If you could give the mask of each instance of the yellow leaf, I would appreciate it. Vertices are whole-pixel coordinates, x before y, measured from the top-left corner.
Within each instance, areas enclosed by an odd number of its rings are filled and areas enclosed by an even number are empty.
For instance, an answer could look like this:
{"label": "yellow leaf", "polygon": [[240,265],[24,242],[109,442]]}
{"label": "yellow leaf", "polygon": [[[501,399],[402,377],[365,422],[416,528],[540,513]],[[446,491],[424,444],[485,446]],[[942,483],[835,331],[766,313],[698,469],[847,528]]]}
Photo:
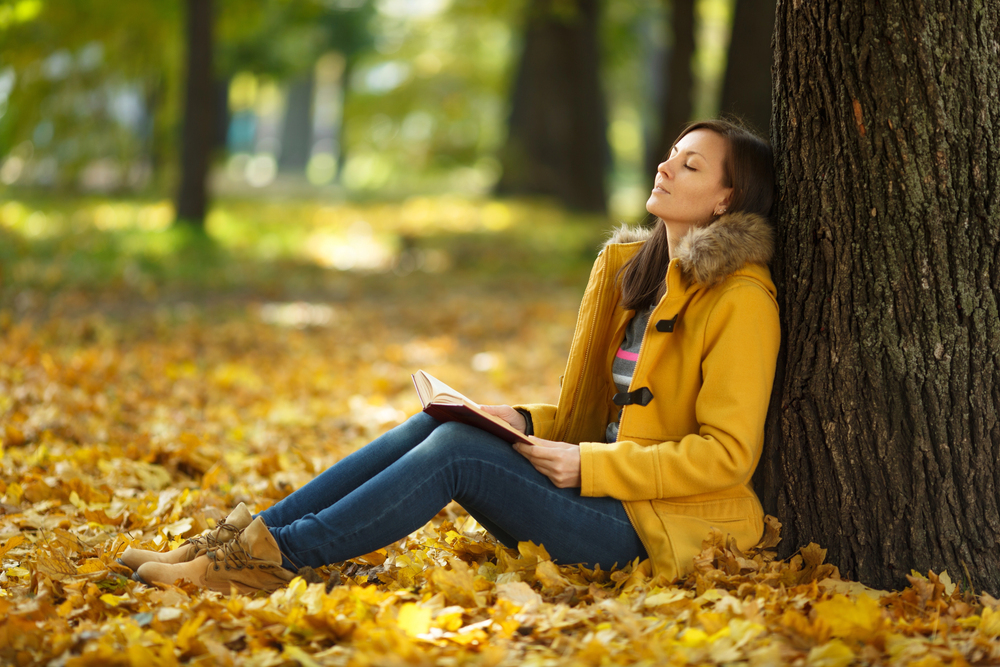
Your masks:
{"label": "yellow leaf", "polygon": [[519,581],[514,581],[496,585],[496,594],[499,599],[505,599],[516,605],[526,612],[532,612],[542,605],[543,601],[540,595],[536,592],[526,583]]}
{"label": "yellow leaf", "polygon": [[406,603],[400,608],[397,619],[397,624],[401,630],[413,637],[427,633],[431,625],[431,610],[422,607],[414,603]]}
{"label": "yellow leaf", "polygon": [[831,600],[825,600],[814,605],[815,616],[829,624],[832,635],[838,637],[851,637],[863,639],[869,636],[881,625],[882,617],[882,612],[877,601],[866,594],[860,595],[856,602],[845,596],[837,594]]}
{"label": "yellow leaf", "polygon": [[388,556],[386,549],[381,549],[358,557],[354,560],[373,566],[380,566],[385,562]]}
{"label": "yellow leaf", "polygon": [[705,645],[709,639],[709,634],[698,628],[689,628],[684,631],[684,632],[680,639],[680,643],[687,647],[695,648]]}
{"label": "yellow leaf", "polygon": [[780,531],[782,524],[773,516],[768,515],[764,517],[765,527],[763,536],[754,549],[760,550],[774,548],[780,541]]}
{"label": "yellow leaf", "polygon": [[728,620],[726,614],[713,612],[698,612],[695,616],[706,632],[713,634],[719,632],[719,630],[728,625]]}
{"label": "yellow leaf", "polygon": [[320,663],[316,662],[311,655],[302,649],[296,646],[285,644],[283,648],[282,655],[291,660],[293,660],[304,667],[320,667]]}
{"label": "yellow leaf", "polygon": [[199,612],[196,617],[185,622],[178,632],[176,639],[177,646],[186,651],[191,647],[191,643],[197,636],[200,627],[207,618],[206,612]]}
{"label": "yellow leaf", "polygon": [[539,582],[542,584],[543,588],[561,590],[571,585],[569,581],[565,579],[559,571],[558,567],[550,560],[545,560],[538,564],[535,572]]}
{"label": "yellow leaf", "polygon": [[88,574],[103,571],[107,569],[107,567],[100,559],[94,558],[93,558],[87,560],[77,568],[79,574]]}
{"label": "yellow leaf", "polygon": [[522,556],[526,558],[535,557],[539,561],[543,561],[552,560],[546,549],[541,545],[535,545],[534,543],[529,541],[530,542],[520,542],[518,545],[518,550]]}
{"label": "yellow leaf", "polygon": [[157,610],[156,617],[159,621],[164,622],[174,620],[181,617],[183,614],[183,610],[173,607],[162,607]]}
{"label": "yellow leaf", "polygon": [[463,623],[464,608],[457,606],[446,607],[435,614],[433,621],[433,625],[446,631],[455,631],[461,628]]}
{"label": "yellow leaf", "polygon": [[667,605],[689,598],[692,593],[678,588],[654,594],[646,597],[642,606],[649,608]]}
{"label": "yellow leaf", "polygon": [[110,607],[115,608],[121,604],[129,601],[130,599],[129,595],[125,594],[118,596],[109,593],[100,596],[100,600]]}
{"label": "yellow leaf", "polygon": [[75,565],[59,552],[54,551],[47,555],[39,551],[36,558],[36,569],[40,572],[55,579],[59,579],[77,574],[77,570]]}
{"label": "yellow leaf", "polygon": [[467,607],[474,607],[479,606],[474,592],[474,576],[468,565],[458,560],[451,560],[451,569],[435,568],[431,574],[431,580],[445,595],[452,603]]}
{"label": "yellow leaf", "polygon": [[148,648],[139,644],[130,644],[127,649],[128,663],[130,667],[156,667],[160,664],[155,654]]}
{"label": "yellow leaf", "polygon": [[25,537],[22,535],[14,535],[1,545],[0,543],[0,558],[2,558],[7,552],[16,547],[25,541]]}
{"label": "yellow leaf", "polygon": [[917,660],[909,663],[908,667],[943,667],[944,663],[941,659],[933,655],[929,655]]}
{"label": "yellow leaf", "polygon": [[193,524],[193,519],[190,517],[186,517],[161,528],[163,533],[169,536],[183,536],[192,530]]}
{"label": "yellow leaf", "polygon": [[807,664],[811,667],[846,667],[852,663],[854,659],[854,655],[850,648],[838,639],[834,639],[829,642],[821,646],[813,648],[810,652],[807,659]]}
{"label": "yellow leaf", "polygon": [[989,637],[995,637],[1000,636],[1000,611],[996,611],[988,607],[984,607],[978,628],[981,633]]}
{"label": "yellow leaf", "polygon": [[19,483],[15,482],[7,487],[5,495],[6,502],[15,506],[20,504],[24,493],[23,488]]}
{"label": "yellow leaf", "polygon": [[861,594],[866,594],[874,598],[880,598],[890,594],[887,590],[873,589],[858,582],[840,580],[840,579],[827,578],[818,582],[819,586],[832,593],[840,593],[850,596],[857,596]]}
{"label": "yellow leaf", "polygon": [[940,583],[944,585],[944,591],[946,595],[950,597],[954,592],[957,586],[951,579],[947,571],[942,571],[939,577]]}

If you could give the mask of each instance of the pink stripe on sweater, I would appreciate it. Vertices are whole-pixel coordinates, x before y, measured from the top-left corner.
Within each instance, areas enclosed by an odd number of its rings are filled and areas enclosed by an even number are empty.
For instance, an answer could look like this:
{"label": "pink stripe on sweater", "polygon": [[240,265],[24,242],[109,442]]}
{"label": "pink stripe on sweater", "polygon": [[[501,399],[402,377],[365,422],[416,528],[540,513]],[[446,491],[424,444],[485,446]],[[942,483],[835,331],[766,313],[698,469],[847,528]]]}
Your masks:
{"label": "pink stripe on sweater", "polygon": [[616,354],[616,357],[629,361],[633,361],[633,362],[638,360],[638,354],[624,350],[620,348],[619,349]]}

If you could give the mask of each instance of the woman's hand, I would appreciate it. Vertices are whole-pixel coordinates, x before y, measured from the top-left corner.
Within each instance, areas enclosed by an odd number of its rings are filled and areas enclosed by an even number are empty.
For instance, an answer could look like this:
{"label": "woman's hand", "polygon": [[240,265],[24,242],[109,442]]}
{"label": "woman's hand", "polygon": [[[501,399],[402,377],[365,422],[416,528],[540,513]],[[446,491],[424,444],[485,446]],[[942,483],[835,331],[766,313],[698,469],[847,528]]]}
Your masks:
{"label": "woman's hand", "polygon": [[499,418],[505,421],[521,433],[525,433],[526,427],[526,421],[523,415],[509,405],[500,405],[496,406],[490,405],[481,405],[480,407],[486,412]]}
{"label": "woman's hand", "polygon": [[568,443],[542,439],[534,436],[528,436],[532,444],[517,443],[513,445],[514,449],[524,456],[536,469],[550,479],[557,488],[572,488],[581,486],[581,458],[579,446]]}

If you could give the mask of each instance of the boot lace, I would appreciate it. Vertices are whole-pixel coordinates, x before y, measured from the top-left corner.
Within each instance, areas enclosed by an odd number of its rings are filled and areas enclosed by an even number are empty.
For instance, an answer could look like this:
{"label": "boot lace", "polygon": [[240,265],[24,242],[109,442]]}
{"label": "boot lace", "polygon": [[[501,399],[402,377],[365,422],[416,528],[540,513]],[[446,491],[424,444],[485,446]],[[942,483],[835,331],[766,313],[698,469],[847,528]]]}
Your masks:
{"label": "boot lace", "polygon": [[245,569],[254,569],[253,561],[258,561],[258,567],[267,565],[266,563],[254,558],[237,537],[228,542],[223,543],[217,548],[208,552],[214,561],[214,570],[220,570],[220,561],[227,571],[233,569],[239,570]]}
{"label": "boot lace", "polygon": [[[207,554],[213,561],[214,570],[220,570],[220,564],[227,570],[257,569],[262,570],[284,570],[282,564],[270,562],[253,556],[239,539],[245,529],[241,529],[232,540],[226,542],[211,550]],[[282,556],[287,557],[282,551]]]}
{"label": "boot lace", "polygon": [[229,541],[234,540],[237,535],[242,531],[237,526],[224,522],[217,525],[215,529],[207,533],[189,539],[185,542],[199,550],[204,549],[209,550],[218,548],[227,543],[219,539],[224,529],[233,534]]}

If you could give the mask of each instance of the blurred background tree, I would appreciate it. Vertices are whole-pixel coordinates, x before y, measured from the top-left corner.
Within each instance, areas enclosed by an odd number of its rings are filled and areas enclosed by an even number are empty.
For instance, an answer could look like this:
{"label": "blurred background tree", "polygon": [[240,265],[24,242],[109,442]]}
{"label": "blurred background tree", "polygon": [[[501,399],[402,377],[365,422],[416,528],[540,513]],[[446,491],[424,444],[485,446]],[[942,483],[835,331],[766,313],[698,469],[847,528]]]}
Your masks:
{"label": "blurred background tree", "polygon": [[670,51],[664,51],[661,57],[662,63],[660,67],[661,77],[656,88],[655,108],[657,121],[651,128],[653,139],[647,146],[645,161],[646,172],[653,173],[669,152],[674,139],[692,115],[693,99],[693,84],[692,61],[695,51],[695,0],[671,0],[664,3],[669,7],[672,39]]}
{"label": "blurred background tree", "polygon": [[609,165],[605,103],[600,81],[599,4],[596,0],[531,0],[527,7],[523,31],[523,46],[511,95],[507,138],[502,151],[502,175],[496,189],[499,194],[552,195],[569,208],[603,213],[606,209],[605,171]]}
{"label": "blurred background tree", "polygon": [[[0,187],[7,193],[91,193],[158,198],[185,191],[193,206],[178,201],[175,216],[199,222],[204,216],[197,188],[214,197],[283,197],[342,200],[401,199],[415,194],[530,195],[546,197],[571,208],[629,218],[641,216],[653,169],[683,121],[727,110],[739,112],[765,132],[767,121],[759,100],[768,99],[773,0],[639,0],[627,4],[589,0],[304,0],[300,2],[214,0],[211,16],[201,15],[214,47],[188,76],[185,58],[191,49],[188,6],[206,10],[209,3],[157,0],[127,5],[101,0],[9,0],[0,5]],[[202,122],[201,134],[184,141],[185,114]],[[731,30],[736,58],[727,58]],[[183,92],[199,80],[198,93]]]}

